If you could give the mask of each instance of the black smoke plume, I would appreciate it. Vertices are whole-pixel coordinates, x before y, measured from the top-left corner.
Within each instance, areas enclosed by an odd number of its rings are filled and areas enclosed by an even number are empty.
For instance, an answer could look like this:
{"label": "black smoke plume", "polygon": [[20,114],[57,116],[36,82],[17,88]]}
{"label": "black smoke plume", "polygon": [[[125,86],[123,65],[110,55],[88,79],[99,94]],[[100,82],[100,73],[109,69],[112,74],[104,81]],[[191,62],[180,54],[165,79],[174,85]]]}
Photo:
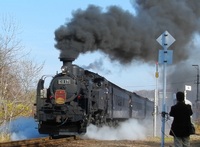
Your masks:
{"label": "black smoke plume", "polygon": [[88,64],[90,65],[84,66],[86,65],[82,65],[82,69],[83,68],[87,70],[93,70],[97,72],[101,72],[105,74],[111,74],[111,71],[107,69],[104,68],[103,63],[103,58],[98,58],[100,59],[93,61],[95,62]]}
{"label": "black smoke plume", "polygon": [[147,62],[156,61],[157,59],[157,51],[162,48],[155,40],[166,30],[176,39],[176,42],[170,47],[175,50],[174,55],[174,62],[178,62],[187,59],[189,55],[188,43],[190,42],[194,34],[199,31],[199,27],[200,1],[198,0],[147,0],[137,0],[132,2],[132,4],[136,10],[136,16],[116,6],[111,6],[107,8],[107,11],[103,11],[100,7],[91,5],[85,10],[79,9],[73,12],[73,17],[71,21],[59,27],[55,32],[55,39],[57,42],[54,46],[61,51],[60,57],[70,57],[77,58],[80,53],[91,52],[96,50],[100,50],[109,55],[110,59],[119,61],[122,63],[130,63],[133,59]]}

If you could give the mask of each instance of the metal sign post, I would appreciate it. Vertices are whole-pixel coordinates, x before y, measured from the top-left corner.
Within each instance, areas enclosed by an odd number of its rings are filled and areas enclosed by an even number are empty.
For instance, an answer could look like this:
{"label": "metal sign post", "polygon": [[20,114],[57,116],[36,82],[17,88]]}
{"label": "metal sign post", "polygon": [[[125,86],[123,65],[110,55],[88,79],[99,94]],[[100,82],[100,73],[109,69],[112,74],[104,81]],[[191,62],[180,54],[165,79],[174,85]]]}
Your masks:
{"label": "metal sign post", "polygon": [[161,146],[162,147],[164,147],[165,124],[165,119],[166,111],[165,113],[166,105],[165,99],[166,97],[166,73],[167,69],[166,68],[167,64],[171,64],[172,62],[172,57],[173,53],[172,51],[168,51],[167,49],[175,40],[166,30],[164,33],[160,35],[157,39],[157,41],[163,48],[162,52],[160,49],[159,54],[159,63],[162,64],[163,64],[163,89],[162,106],[162,119],[161,136],[162,134],[161,139],[162,139]]}

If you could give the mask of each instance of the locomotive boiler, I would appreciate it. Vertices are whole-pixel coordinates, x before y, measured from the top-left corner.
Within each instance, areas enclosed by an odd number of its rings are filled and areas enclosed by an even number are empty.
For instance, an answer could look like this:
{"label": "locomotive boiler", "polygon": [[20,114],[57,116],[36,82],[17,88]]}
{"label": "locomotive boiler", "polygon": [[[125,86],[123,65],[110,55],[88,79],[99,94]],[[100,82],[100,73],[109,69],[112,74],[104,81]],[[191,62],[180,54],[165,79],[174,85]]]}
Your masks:
{"label": "locomotive boiler", "polygon": [[126,120],[130,118],[143,119],[150,117],[152,117],[153,107],[153,102],[146,98],[140,96],[135,93],[133,93],[119,87],[98,74],[84,69],[76,65],[72,64],[74,59],[70,58],[59,58],[63,63],[61,70],[62,72],[54,76],[53,76],[48,88],[45,88],[45,83],[47,76],[43,76],[39,81],[37,86],[36,107],[35,118],[38,123],[38,129],[39,133],[43,134],[47,134],[53,137],[56,136],[66,136],[77,135],[86,133],[86,129],[89,124],[93,124],[98,126],[107,125],[114,126],[118,124],[118,122]]}

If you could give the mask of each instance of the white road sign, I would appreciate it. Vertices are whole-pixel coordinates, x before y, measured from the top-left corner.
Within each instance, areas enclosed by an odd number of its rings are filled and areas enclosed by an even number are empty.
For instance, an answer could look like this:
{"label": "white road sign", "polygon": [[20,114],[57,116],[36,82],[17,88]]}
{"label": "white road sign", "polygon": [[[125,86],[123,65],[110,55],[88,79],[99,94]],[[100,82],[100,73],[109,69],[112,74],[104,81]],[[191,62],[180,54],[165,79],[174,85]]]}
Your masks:
{"label": "white road sign", "polygon": [[167,47],[171,46],[171,44],[173,44],[175,40],[171,34],[170,35],[168,31],[165,31],[164,33],[160,35],[157,39],[157,41],[164,49],[164,47],[169,48]]}
{"label": "white road sign", "polygon": [[166,51],[162,50],[159,50],[159,54],[158,59],[159,64],[163,64],[165,63],[169,64],[167,65],[172,64],[173,58],[173,51],[171,50],[167,50],[167,54],[166,52],[165,54]]}

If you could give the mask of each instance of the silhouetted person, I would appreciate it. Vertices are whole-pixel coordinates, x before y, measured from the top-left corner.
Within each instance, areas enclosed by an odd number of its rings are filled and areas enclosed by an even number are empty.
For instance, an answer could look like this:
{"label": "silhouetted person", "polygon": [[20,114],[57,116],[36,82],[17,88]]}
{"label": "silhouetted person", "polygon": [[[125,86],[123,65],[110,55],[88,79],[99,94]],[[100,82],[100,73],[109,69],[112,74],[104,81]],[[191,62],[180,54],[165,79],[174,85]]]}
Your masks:
{"label": "silhouetted person", "polygon": [[184,99],[184,93],[182,92],[177,92],[176,95],[177,103],[173,106],[171,108],[169,115],[173,117],[174,118],[171,126],[170,135],[172,135],[174,138],[174,146],[177,147],[190,147],[190,133],[191,119],[190,117],[193,113],[190,105],[185,104]]}

